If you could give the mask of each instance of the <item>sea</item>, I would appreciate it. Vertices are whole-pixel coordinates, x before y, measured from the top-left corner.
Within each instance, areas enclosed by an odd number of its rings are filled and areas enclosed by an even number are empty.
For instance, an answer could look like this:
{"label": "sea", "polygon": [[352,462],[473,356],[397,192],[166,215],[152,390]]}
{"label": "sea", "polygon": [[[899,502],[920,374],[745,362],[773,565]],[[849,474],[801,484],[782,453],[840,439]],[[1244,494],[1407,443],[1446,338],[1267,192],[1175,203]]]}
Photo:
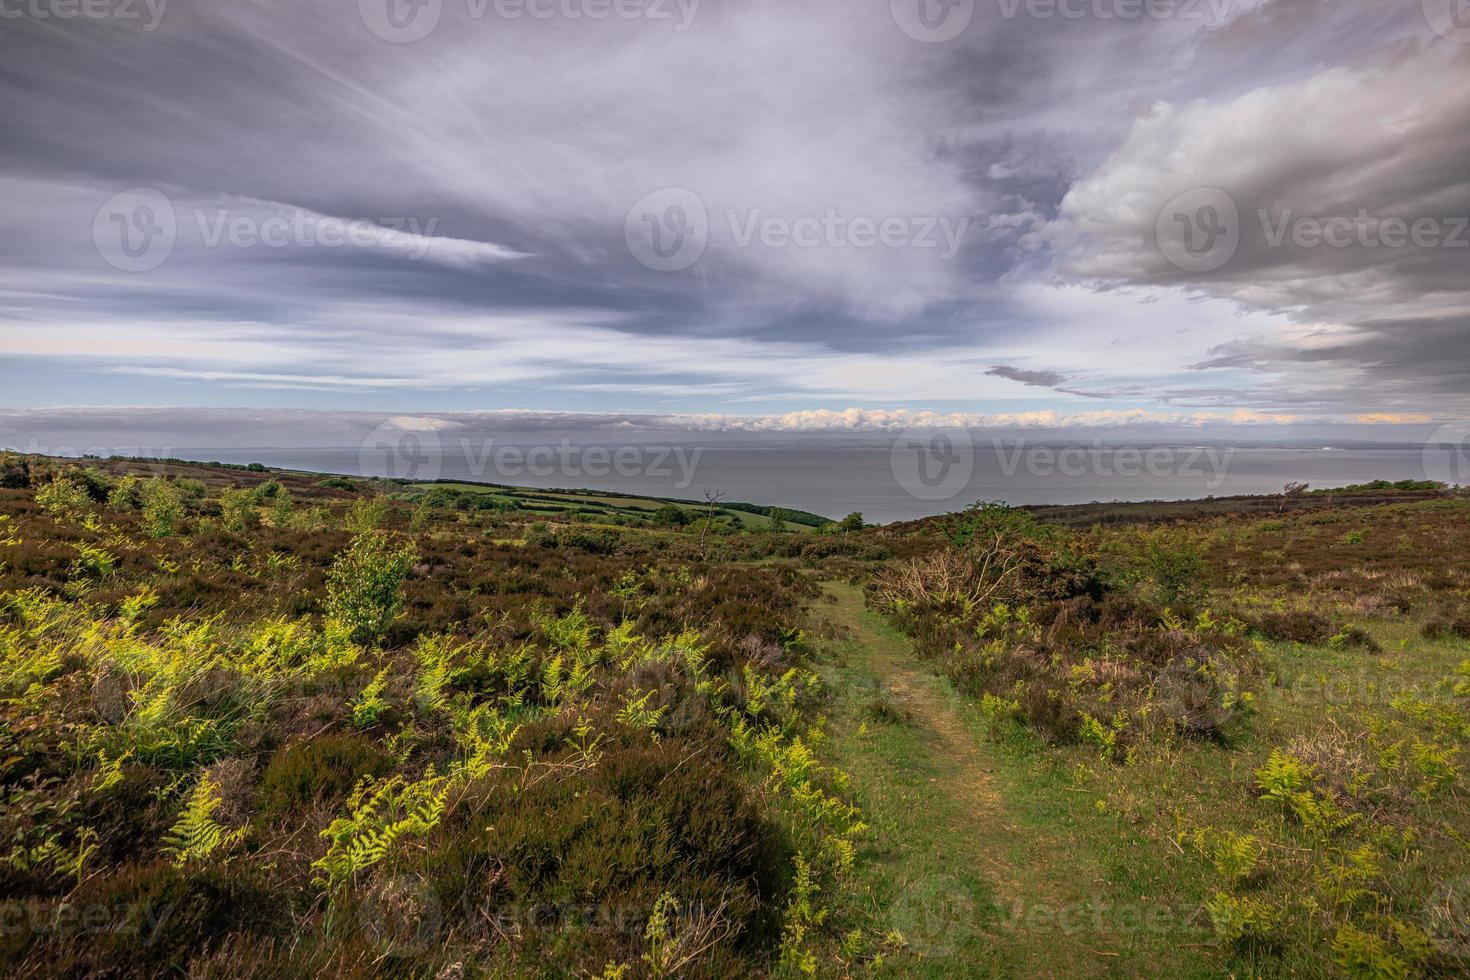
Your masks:
{"label": "sea", "polygon": [[1448,474],[1422,447],[1373,448],[1188,445],[1121,446],[1014,441],[960,445],[941,436],[896,444],[710,445],[643,443],[632,445],[576,445],[566,442],[480,445],[421,442],[412,437],[365,447],[180,449],[173,454],[183,458],[352,475],[489,483],[545,489],[589,489],[705,503],[707,499],[774,505],[836,519],[857,511],[870,523],[887,523],[953,512],[978,501],[1002,501],[1013,505],[1174,500],[1280,492],[1289,481],[1325,489],[1378,480],[1445,479]]}

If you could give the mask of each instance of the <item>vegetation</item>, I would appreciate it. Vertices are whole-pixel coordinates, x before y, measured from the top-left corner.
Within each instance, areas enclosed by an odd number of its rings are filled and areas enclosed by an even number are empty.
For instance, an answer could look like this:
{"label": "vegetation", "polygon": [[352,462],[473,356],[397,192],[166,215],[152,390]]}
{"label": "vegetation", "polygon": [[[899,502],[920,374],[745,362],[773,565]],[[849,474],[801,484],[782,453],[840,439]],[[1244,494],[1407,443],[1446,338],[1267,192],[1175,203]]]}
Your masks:
{"label": "vegetation", "polygon": [[955,975],[1440,976],[1470,970],[1470,814],[1463,773],[1470,718],[1470,499],[1440,487],[1391,485],[1223,502],[1021,509],[983,503],[946,518],[878,528],[767,509],[542,491],[556,506],[504,488],[422,487],[241,467],[0,455],[0,944],[12,973],[34,976],[951,976]]}

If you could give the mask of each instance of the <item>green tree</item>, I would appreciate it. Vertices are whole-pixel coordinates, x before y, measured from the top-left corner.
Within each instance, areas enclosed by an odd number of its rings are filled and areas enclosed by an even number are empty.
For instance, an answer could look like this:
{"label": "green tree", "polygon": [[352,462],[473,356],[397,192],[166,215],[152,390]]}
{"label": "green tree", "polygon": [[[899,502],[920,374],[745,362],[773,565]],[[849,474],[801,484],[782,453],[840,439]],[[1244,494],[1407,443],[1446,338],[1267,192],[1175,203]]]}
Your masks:
{"label": "green tree", "polygon": [[244,488],[226,488],[221,491],[219,500],[221,511],[221,520],[224,527],[230,531],[243,532],[258,523],[259,515],[256,508],[252,491]]}
{"label": "green tree", "polygon": [[70,477],[60,477],[40,488],[35,495],[36,503],[44,510],[54,515],[84,509],[92,503],[91,498],[84,486]]}
{"label": "green tree", "polygon": [[140,489],[144,522],[149,535],[156,538],[168,537],[178,532],[186,513],[184,494],[173,482],[160,477],[155,477],[143,483]]}
{"label": "green tree", "polygon": [[370,531],[358,535],[336,559],[328,575],[326,609],[327,616],[347,628],[355,642],[368,643],[380,640],[400,610],[402,601],[402,584],[418,554],[411,540],[400,544],[384,532]]}

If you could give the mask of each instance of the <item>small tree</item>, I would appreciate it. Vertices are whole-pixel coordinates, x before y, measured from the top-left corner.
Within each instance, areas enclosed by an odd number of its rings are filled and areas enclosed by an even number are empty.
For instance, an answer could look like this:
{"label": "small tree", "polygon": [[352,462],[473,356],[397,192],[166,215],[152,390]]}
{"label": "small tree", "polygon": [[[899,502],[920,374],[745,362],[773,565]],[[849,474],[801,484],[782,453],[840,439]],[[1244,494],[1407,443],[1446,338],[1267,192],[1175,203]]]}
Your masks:
{"label": "small tree", "polygon": [[787,512],[780,508],[773,508],[768,512],[768,517],[770,524],[770,530],[774,532],[783,532],[787,530]]}
{"label": "small tree", "polygon": [[1288,505],[1302,498],[1310,488],[1308,483],[1292,481],[1286,484],[1281,492],[1278,507],[1278,513],[1284,512]]}
{"label": "small tree", "polygon": [[233,532],[243,532],[258,523],[259,517],[251,490],[242,488],[224,488],[220,494],[221,521],[224,527]]}
{"label": "small tree", "polygon": [[701,523],[699,537],[699,549],[703,555],[706,536],[712,527],[719,509],[719,505],[725,496],[724,492],[705,489],[705,496],[707,504],[705,517]]}
{"label": "small tree", "polygon": [[91,504],[91,497],[83,485],[69,477],[60,477],[40,488],[35,495],[36,503],[44,510],[54,515],[84,509]]}
{"label": "small tree", "polygon": [[865,527],[863,515],[859,512],[852,512],[837,523],[837,529],[844,533],[861,530]]}
{"label": "small tree", "polygon": [[326,609],[327,617],[347,627],[354,642],[367,643],[379,641],[398,614],[402,603],[401,586],[418,554],[411,540],[400,545],[384,532],[372,531],[358,535],[336,559],[328,575]]}
{"label": "small tree", "polygon": [[169,537],[177,532],[186,512],[184,494],[170,481],[158,476],[143,483],[140,490],[144,522],[149,535],[156,538]]}

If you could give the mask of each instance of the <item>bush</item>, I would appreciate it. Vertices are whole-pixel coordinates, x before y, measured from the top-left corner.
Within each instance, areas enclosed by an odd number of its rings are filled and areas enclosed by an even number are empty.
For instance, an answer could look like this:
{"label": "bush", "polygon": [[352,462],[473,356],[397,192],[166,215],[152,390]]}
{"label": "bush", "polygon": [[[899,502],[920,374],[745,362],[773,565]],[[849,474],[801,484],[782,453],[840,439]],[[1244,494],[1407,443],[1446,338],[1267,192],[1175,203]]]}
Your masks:
{"label": "bush", "polygon": [[358,734],[330,734],[316,738],[296,742],[277,751],[266,768],[260,789],[260,814],[264,818],[301,814],[319,803],[335,807],[341,804],[363,776],[383,776],[391,769],[392,759],[376,747],[370,739]]}
{"label": "bush", "polygon": [[1179,533],[1161,530],[1149,534],[1145,539],[1142,558],[1145,570],[1156,589],[1158,601],[1166,605],[1194,603],[1202,593],[1204,564],[1203,549],[1191,538]]}
{"label": "bush", "polygon": [[259,517],[251,491],[246,489],[226,488],[220,492],[220,503],[222,523],[226,529],[236,532],[243,532],[258,523]]}
{"label": "bush", "polygon": [[652,523],[658,527],[669,527],[684,526],[688,524],[690,519],[688,514],[684,509],[672,504],[666,504],[655,511],[652,517]]}
{"label": "bush", "polygon": [[1303,610],[1267,613],[1257,618],[1254,625],[1260,633],[1272,640],[1305,644],[1326,644],[1336,633],[1332,623],[1318,614]]}
{"label": "bush", "polygon": [[411,541],[398,545],[384,532],[371,531],[358,535],[334,563],[328,575],[327,616],[348,628],[354,642],[366,643],[375,642],[384,635],[401,607],[401,586],[417,556],[417,550]]}
{"label": "bush", "polygon": [[141,484],[140,495],[145,526],[150,536],[157,538],[169,537],[177,533],[186,513],[184,494],[174,483],[162,478],[155,478]]}
{"label": "bush", "polygon": [[93,499],[82,484],[69,477],[62,477],[52,481],[36,492],[36,502],[44,510],[54,515],[83,509],[90,505]]}

